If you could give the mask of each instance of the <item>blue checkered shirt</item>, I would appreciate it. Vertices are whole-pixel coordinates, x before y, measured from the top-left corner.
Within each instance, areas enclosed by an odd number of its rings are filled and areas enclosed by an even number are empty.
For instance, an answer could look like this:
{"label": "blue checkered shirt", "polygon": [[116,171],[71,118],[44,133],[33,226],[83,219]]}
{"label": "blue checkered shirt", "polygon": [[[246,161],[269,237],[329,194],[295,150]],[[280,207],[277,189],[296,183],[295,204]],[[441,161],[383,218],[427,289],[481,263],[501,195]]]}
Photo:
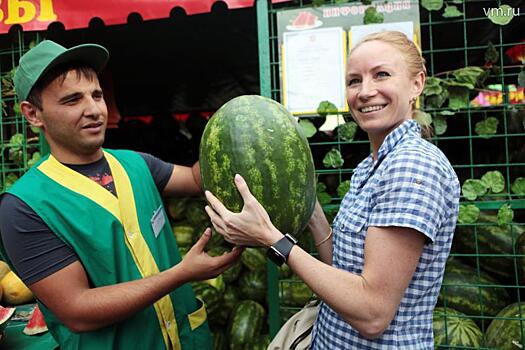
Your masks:
{"label": "blue checkered shirt", "polygon": [[424,234],[428,239],[412,279],[399,305],[397,313],[384,333],[378,339],[370,340],[362,336],[326,304],[322,303],[314,328],[311,348],[315,350],[326,349],[433,349],[432,312],[436,302],[442,281],[445,263],[450,249],[458,213],[460,190],[459,181],[450,163],[440,150],[420,136],[420,128],[414,120],[408,120],[400,125],[386,137],[378,152],[378,160],[374,162],[371,155],[359,164],[352,177],[350,190],[343,198],[339,212],[334,221],[333,266],[358,275],[362,273],[364,261],[364,245],[368,226],[380,227],[391,226],[412,228]]}

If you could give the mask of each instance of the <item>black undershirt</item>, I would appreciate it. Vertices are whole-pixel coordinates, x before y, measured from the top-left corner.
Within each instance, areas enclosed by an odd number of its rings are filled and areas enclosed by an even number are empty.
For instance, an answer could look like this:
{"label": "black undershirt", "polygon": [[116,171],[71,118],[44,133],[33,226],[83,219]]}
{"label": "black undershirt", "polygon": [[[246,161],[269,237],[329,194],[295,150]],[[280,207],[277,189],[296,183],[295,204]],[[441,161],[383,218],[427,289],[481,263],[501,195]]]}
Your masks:
{"label": "black undershirt", "polygon": [[[0,233],[4,247],[18,275],[26,285],[32,284],[56,272],[79,259],[71,248],[55,235],[39,216],[24,202],[14,195],[6,193],[0,197]],[[106,159],[103,158],[93,163],[82,165],[73,165],[63,164],[70,168],[92,179],[112,193],[117,196],[111,172]],[[168,182],[173,170],[173,165],[165,162],[149,154],[139,153],[146,161],[158,190],[161,193]]]}

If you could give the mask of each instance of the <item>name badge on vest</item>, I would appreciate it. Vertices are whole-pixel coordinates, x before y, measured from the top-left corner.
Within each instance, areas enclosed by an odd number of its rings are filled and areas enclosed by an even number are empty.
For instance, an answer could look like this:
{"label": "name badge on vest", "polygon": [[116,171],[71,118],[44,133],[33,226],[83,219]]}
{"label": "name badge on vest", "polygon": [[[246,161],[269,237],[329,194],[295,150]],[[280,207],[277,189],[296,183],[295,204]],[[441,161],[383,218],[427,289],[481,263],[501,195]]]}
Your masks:
{"label": "name badge on vest", "polygon": [[157,238],[159,234],[166,222],[165,216],[162,209],[162,204],[153,214],[151,221],[152,228],[155,236]]}

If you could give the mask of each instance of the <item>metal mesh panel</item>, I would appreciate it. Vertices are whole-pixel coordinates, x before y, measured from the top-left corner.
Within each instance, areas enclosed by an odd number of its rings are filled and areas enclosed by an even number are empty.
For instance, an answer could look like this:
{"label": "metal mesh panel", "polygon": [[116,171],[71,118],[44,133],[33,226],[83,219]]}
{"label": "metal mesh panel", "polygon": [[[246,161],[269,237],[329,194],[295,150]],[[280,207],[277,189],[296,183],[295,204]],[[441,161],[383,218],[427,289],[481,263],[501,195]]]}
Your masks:
{"label": "metal mesh panel", "polygon": [[0,99],[1,104],[0,135],[1,152],[0,165],[0,187],[3,192],[33,164],[39,157],[41,146],[38,130],[30,127],[20,112],[13,84],[13,75],[19,59],[27,50],[39,40],[39,33],[24,33],[20,31],[13,31],[0,37],[1,46],[0,59],[1,94]]}
{"label": "metal mesh panel", "polygon": [[[451,255],[438,304],[447,308],[435,312],[435,325],[442,326],[439,348],[468,349],[476,346],[457,343],[458,319],[464,324],[470,322],[480,329],[480,348],[521,348],[525,341],[525,311],[520,303],[523,299],[525,237],[521,235],[525,228],[525,195],[523,185],[525,174],[525,100],[517,78],[524,65],[513,54],[525,39],[523,31],[525,24],[525,5],[523,1],[506,2],[512,8],[514,17],[508,25],[496,25],[487,16],[490,10],[501,5],[499,0],[450,2],[444,6],[455,5],[462,15],[452,18],[443,18],[443,11],[429,11],[420,5],[421,44],[429,76],[449,81],[454,79],[454,71],[468,66],[479,67],[484,71],[484,81],[468,91],[468,104],[463,106],[437,105],[427,97],[421,98],[422,109],[433,117],[433,127],[439,133],[430,140],[446,154],[458,175],[463,188],[461,203],[461,220],[458,224]],[[319,182],[326,184],[326,191],[331,197],[323,207],[331,220],[342,198],[337,192],[338,184],[350,178],[356,165],[370,153],[370,146],[365,133],[358,129],[354,141],[344,141],[336,134],[329,136],[316,134],[310,140]],[[277,101],[281,100],[279,49],[276,15],[279,11],[313,6],[324,2],[296,1],[287,3],[267,5],[268,34],[259,26],[259,40],[268,44],[269,52],[259,52],[263,67],[267,58],[270,80],[266,86],[263,75],[261,79],[261,91]],[[301,308],[294,304],[282,299],[290,294],[292,285],[301,283],[299,279],[270,271],[269,282],[270,331],[273,335],[288,317]],[[326,168],[322,163],[323,156],[333,147],[342,153],[344,165],[336,169]],[[493,345],[488,329],[492,323],[492,334],[503,320],[512,321],[503,325],[498,333],[504,344]],[[469,189],[473,182],[486,185],[485,193],[473,194]],[[314,253],[312,242],[303,237],[302,246]],[[498,123],[495,131],[485,129],[495,119]],[[505,314],[500,313],[503,308],[514,303],[515,307]],[[315,122],[320,115],[300,116]],[[342,1],[324,1],[325,5],[338,4]],[[344,117],[348,122],[352,117],[345,113]],[[453,315],[454,309],[462,313]],[[446,132],[441,128],[446,122]]]}

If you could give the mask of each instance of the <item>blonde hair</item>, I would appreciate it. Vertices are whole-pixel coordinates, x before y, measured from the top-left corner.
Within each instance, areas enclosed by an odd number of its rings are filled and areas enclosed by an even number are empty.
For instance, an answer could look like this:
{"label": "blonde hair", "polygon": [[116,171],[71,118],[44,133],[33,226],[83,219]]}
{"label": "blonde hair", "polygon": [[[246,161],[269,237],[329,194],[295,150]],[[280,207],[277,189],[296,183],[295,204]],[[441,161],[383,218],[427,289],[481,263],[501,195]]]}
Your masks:
{"label": "blonde hair", "polygon": [[[420,50],[413,41],[409,40],[404,33],[397,31],[383,31],[381,32],[371,33],[363,38],[357,45],[353,47],[349,55],[350,56],[358,47],[364,43],[372,41],[380,41],[389,44],[398,50],[404,57],[407,67],[408,72],[411,78],[415,78],[421,71],[426,75],[427,72],[425,64],[425,60]],[[421,125],[421,136],[430,139],[433,135],[433,131],[431,125]],[[417,111],[415,107],[415,103],[412,104],[412,119],[416,119]]]}

